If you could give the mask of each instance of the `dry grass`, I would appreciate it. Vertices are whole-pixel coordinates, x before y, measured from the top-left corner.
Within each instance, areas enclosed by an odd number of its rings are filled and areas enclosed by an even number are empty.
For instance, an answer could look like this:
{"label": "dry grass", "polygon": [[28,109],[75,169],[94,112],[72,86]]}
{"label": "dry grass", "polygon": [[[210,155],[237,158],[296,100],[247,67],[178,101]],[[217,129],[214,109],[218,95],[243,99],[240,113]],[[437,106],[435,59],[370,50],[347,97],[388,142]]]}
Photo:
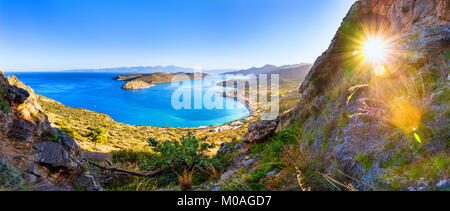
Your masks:
{"label": "dry grass", "polygon": [[212,166],[210,166],[200,169],[202,172],[208,174],[212,180],[216,180],[220,178],[221,176],[221,172],[217,170],[214,166],[210,165]]}
{"label": "dry grass", "polygon": [[193,169],[190,171],[186,169],[184,169],[183,174],[178,177],[179,179],[179,183],[181,190],[186,191],[191,190],[192,188],[192,177],[195,171]]}

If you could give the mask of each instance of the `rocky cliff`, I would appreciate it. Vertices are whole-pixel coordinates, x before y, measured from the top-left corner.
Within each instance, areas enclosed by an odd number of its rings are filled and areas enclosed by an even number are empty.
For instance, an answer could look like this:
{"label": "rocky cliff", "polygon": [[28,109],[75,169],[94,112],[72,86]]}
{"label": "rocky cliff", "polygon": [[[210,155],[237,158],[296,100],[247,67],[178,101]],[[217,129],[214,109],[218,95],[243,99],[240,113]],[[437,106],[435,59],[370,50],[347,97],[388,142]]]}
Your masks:
{"label": "rocky cliff", "polygon": [[1,106],[0,117],[0,190],[34,190],[47,191],[60,190],[64,191],[69,190],[101,190],[94,179],[86,170],[83,155],[75,140],[65,135],[58,130],[52,127],[46,116],[41,110],[33,90],[23,84],[14,76],[6,78],[0,73],[0,102]]}
{"label": "rocky cliff", "polygon": [[[266,140],[275,130],[282,133],[290,128],[300,128],[298,143],[293,150],[298,154],[292,164],[296,167],[297,177],[317,189],[322,189],[326,186],[341,187],[338,183],[330,181],[330,177],[342,179],[340,184],[353,184],[357,190],[415,190],[446,189],[450,187],[449,119],[450,112],[448,75],[450,34],[449,3],[445,0],[359,0],[352,7],[338,30],[329,47],[316,61],[299,90],[302,95],[301,102],[290,112],[281,116],[276,130],[272,122],[259,123],[249,127],[249,131],[243,138],[249,143],[258,143],[258,139]],[[371,55],[368,42],[374,42],[378,55]],[[380,57],[375,61],[370,56]],[[263,129],[264,125],[268,125],[267,130]],[[263,135],[257,131],[265,131]]]}

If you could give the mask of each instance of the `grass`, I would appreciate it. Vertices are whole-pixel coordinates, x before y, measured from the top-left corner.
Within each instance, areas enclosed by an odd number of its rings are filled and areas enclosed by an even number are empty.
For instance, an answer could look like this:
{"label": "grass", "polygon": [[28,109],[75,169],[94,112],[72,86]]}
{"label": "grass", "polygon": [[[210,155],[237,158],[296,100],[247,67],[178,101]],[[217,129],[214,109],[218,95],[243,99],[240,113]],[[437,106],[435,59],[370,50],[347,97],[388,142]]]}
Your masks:
{"label": "grass", "polygon": [[5,100],[1,99],[0,100],[0,105],[2,112],[6,114],[7,112],[8,114],[10,110],[9,106]]}
{"label": "grass", "polygon": [[416,185],[417,181],[421,180],[421,178],[425,178],[427,182],[433,185],[437,184],[443,176],[449,175],[450,171],[450,157],[446,152],[440,153],[421,158],[419,161],[403,165],[400,165],[392,169],[393,171],[385,176],[390,182],[390,188],[394,190],[399,190],[406,189],[407,187]]}
{"label": "grass", "polygon": [[185,168],[183,172],[178,178],[180,187],[182,191],[187,191],[192,189],[192,178],[194,173],[194,169],[193,169],[190,171],[186,169]]}
{"label": "grass", "polygon": [[363,165],[364,169],[369,170],[370,170],[373,165],[373,161],[368,155],[361,153],[359,153],[355,158],[355,160],[359,162]]}
{"label": "grass", "polygon": [[447,59],[450,59],[450,50],[446,50],[448,51],[444,51],[446,52],[444,53]]}
{"label": "grass", "polygon": [[0,162],[0,190],[14,190],[14,189],[19,187],[22,183],[22,180],[20,176],[19,177],[19,173],[10,166],[6,164],[4,164],[1,160]]}

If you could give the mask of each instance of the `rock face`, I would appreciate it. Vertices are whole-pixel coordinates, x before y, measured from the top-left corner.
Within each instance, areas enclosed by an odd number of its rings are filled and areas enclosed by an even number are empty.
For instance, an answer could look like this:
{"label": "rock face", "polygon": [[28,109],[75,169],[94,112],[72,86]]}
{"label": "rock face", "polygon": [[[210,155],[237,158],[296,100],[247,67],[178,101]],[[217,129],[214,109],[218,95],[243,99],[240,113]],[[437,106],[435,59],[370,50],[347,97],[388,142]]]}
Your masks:
{"label": "rock face", "polygon": [[36,127],[33,123],[23,119],[14,119],[13,121],[11,130],[9,132],[9,138],[24,142],[32,142],[34,141],[33,136],[34,131]]}
{"label": "rock face", "polygon": [[15,77],[4,78],[0,73],[0,100],[1,104],[0,115],[0,166],[9,176],[14,181],[0,182],[0,189],[13,190],[21,190],[22,185],[32,190],[49,191],[68,191],[80,188],[84,190],[102,190],[93,178],[88,172],[85,172],[83,154],[75,140],[63,134],[55,128],[51,127],[46,115],[42,111],[33,90],[23,84]]}
{"label": "rock face", "polygon": [[38,150],[39,152],[39,163],[45,165],[51,166],[52,167],[57,168],[61,167],[62,168],[73,169],[77,167],[77,165],[76,164],[72,162],[72,160],[67,152],[61,144],[50,141],[45,141],[47,142],[40,142],[34,145]]}
{"label": "rock face", "polygon": [[277,120],[269,121],[261,121],[249,124],[248,131],[242,138],[242,140],[246,143],[253,144],[262,142],[266,140],[273,135],[277,128],[278,124],[278,118]]}
{"label": "rock face", "polygon": [[156,85],[152,84],[138,80],[132,80],[134,81],[129,81],[124,84],[121,88],[124,89],[129,89],[133,90],[140,89],[144,89],[149,88],[154,86]]}
{"label": "rock face", "polygon": [[[327,173],[339,171],[363,181],[356,187],[361,190],[382,190],[386,187],[394,187],[403,190],[421,190],[436,187],[439,182],[449,178],[448,167],[441,169],[434,169],[437,175],[424,178],[425,182],[409,177],[407,173],[409,168],[422,165],[428,158],[437,159],[441,156],[448,158],[449,154],[448,111],[448,92],[450,87],[448,83],[450,32],[449,2],[445,0],[423,0],[419,1],[405,0],[359,0],[353,5],[327,50],[317,59],[299,90],[302,95],[302,101],[291,112],[280,119],[279,127],[284,128],[295,122],[306,131],[315,131],[314,135],[313,153],[324,153],[326,158],[323,162],[329,166]],[[353,59],[359,53],[352,44],[353,40],[365,41],[364,33],[381,33],[386,37],[394,51],[383,63],[387,73],[383,75],[376,75],[372,72],[375,67],[359,68],[361,60]],[[264,137],[266,133],[258,134],[249,129],[249,137]],[[422,137],[420,145],[413,135],[414,131]],[[407,150],[412,148],[423,150],[414,154]],[[404,164],[397,159],[408,159]],[[395,97],[402,100],[392,102]]]}
{"label": "rock face", "polygon": [[[303,101],[309,102],[316,96],[324,92],[327,84],[338,73],[343,71],[342,57],[338,55],[343,53],[338,49],[345,49],[345,36],[341,31],[346,23],[359,23],[366,17],[370,17],[387,20],[384,23],[390,25],[389,30],[399,34],[411,35],[418,32],[423,34],[428,29],[436,29],[436,27],[443,27],[448,29],[449,21],[449,3],[445,0],[423,0],[419,1],[401,0],[387,0],[383,1],[369,0],[360,0],[354,4],[347,15],[344,19],[340,29],[333,39],[328,49],[317,59],[305,80],[301,85],[299,90],[302,95]],[[436,41],[448,47],[448,31],[444,29],[444,31],[433,36],[429,37],[425,40],[415,37],[413,41],[421,44],[424,51],[427,47],[432,47],[430,42]],[[413,49],[416,51],[421,49]]]}

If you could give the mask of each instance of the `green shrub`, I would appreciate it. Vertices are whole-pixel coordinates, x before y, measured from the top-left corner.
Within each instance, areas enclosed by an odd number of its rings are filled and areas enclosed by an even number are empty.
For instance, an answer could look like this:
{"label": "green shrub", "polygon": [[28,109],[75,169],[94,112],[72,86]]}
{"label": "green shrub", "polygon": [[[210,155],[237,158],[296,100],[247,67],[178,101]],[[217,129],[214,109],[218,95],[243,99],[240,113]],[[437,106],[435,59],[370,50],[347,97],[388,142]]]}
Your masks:
{"label": "green shrub", "polygon": [[446,58],[449,59],[450,59],[450,50],[447,50],[445,53]]}
{"label": "green shrub", "polygon": [[155,139],[151,138],[147,141],[152,149],[159,156],[152,158],[151,162],[160,168],[165,172],[174,176],[179,175],[186,169],[197,169],[206,168],[212,166],[219,171],[223,171],[226,167],[226,163],[222,155],[218,155],[213,157],[208,157],[205,153],[215,147],[209,143],[205,143],[205,138],[200,139],[189,133],[188,135],[181,138],[180,140],[166,141],[161,142]]}
{"label": "green shrub", "polygon": [[357,158],[356,156],[355,160],[361,163],[366,170],[368,170],[372,167],[373,163],[373,161],[369,156],[362,153],[358,153]]}
{"label": "green shrub", "polygon": [[106,144],[108,140],[108,136],[106,134],[106,130],[103,128],[99,128],[91,131],[88,135],[88,137],[91,137],[91,141],[95,142],[97,144]]}
{"label": "green shrub", "polygon": [[22,182],[22,181],[17,172],[14,170],[8,165],[7,165],[0,161],[0,189],[13,189],[18,187]]}
{"label": "green shrub", "polygon": [[9,105],[2,99],[0,99],[0,106],[3,113],[9,113],[10,109],[9,110]]}
{"label": "green shrub", "polygon": [[262,153],[263,162],[276,162],[274,163],[280,162],[280,155],[283,151],[285,146],[294,144],[300,139],[301,133],[301,128],[295,127],[289,127],[275,134],[270,141],[260,144],[254,145],[250,147],[251,152],[254,154]]}

